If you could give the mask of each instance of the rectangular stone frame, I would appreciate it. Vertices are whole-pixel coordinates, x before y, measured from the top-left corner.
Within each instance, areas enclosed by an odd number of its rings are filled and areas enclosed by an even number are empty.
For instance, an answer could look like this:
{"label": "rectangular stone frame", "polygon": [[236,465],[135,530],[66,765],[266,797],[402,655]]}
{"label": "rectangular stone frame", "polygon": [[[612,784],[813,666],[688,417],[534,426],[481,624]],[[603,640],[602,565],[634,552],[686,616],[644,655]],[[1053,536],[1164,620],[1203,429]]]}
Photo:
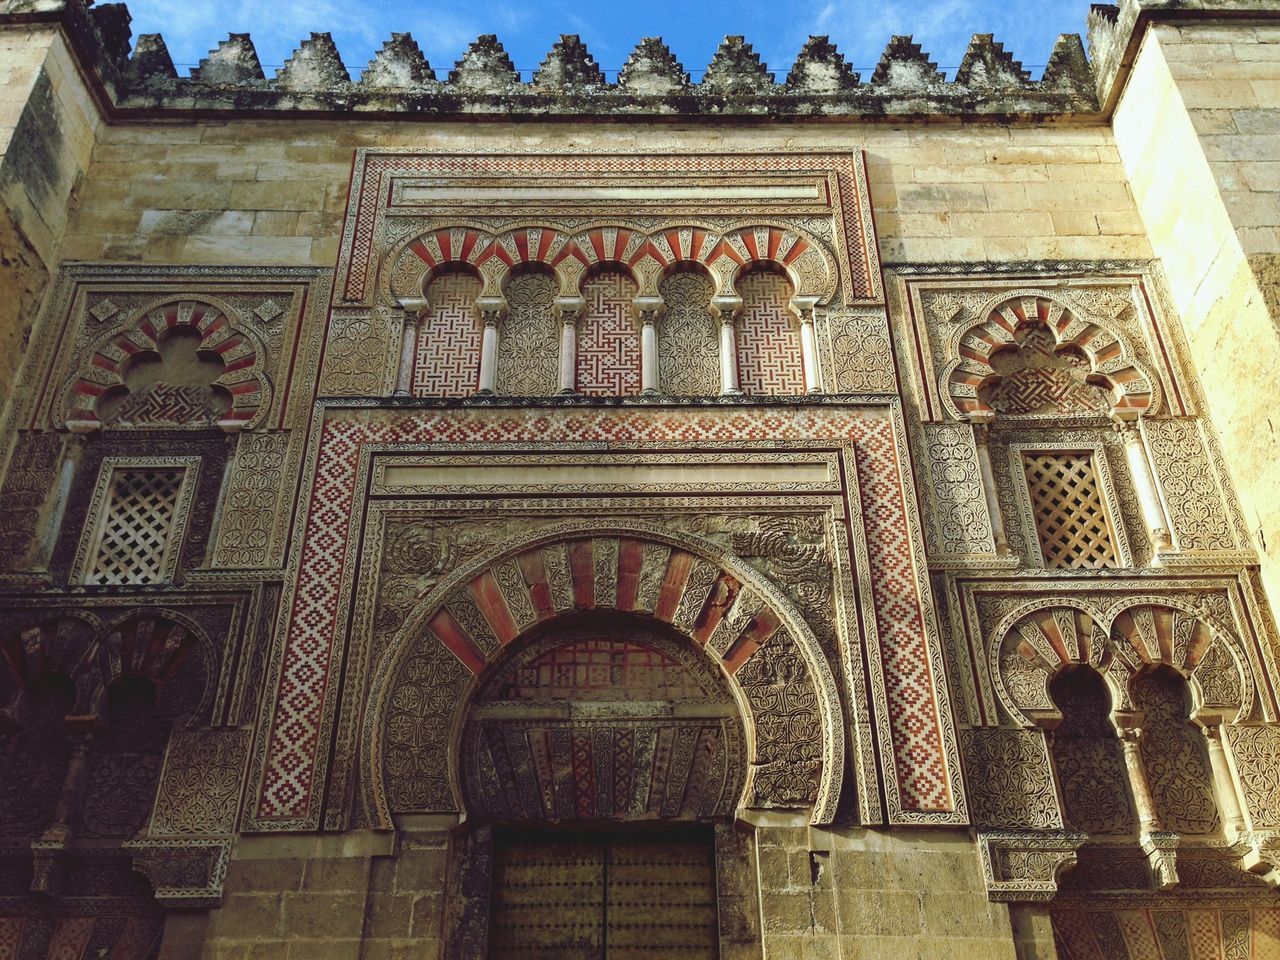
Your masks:
{"label": "rectangular stone frame", "polygon": [[172,584],[177,571],[188,518],[199,480],[202,457],[124,457],[104,457],[100,464],[85,522],[72,566],[71,582],[83,584],[101,544],[103,529],[117,471],[133,469],[181,470],[182,474],[171,520],[169,538],[166,543],[161,572],[163,582]]}
{"label": "rectangular stone frame", "polygon": [[[717,439],[739,445],[754,435],[766,438],[775,451],[786,423],[802,423],[789,446],[827,446],[855,425],[882,424],[864,437],[861,458],[847,457],[845,469],[857,477],[855,489],[901,524],[900,533],[886,537],[883,516],[860,519],[881,525],[863,540],[871,553],[859,577],[862,642],[867,650],[873,717],[857,717],[852,736],[866,744],[874,728],[884,775],[887,820],[891,823],[964,823],[966,818],[959,761],[937,631],[924,566],[922,537],[912,484],[898,471],[906,441],[899,405],[891,403],[876,409],[832,401],[813,405],[745,404],[733,408],[641,405],[615,409],[577,404],[560,414],[561,429],[582,431],[590,420],[615,420],[633,430],[646,418],[669,424],[647,439],[671,444],[673,424],[684,422],[683,445],[704,449]],[[326,785],[325,748],[338,728],[338,695],[323,677],[362,670],[350,653],[355,582],[368,526],[367,495],[372,451],[397,452],[397,446],[425,441],[457,443],[482,426],[484,417],[509,416],[501,446],[518,451],[548,439],[545,423],[529,436],[519,423],[549,412],[501,406],[496,410],[425,404],[372,411],[367,404],[334,401],[322,401],[316,414],[306,468],[311,497],[301,506],[295,544],[254,755],[255,784],[245,828],[254,830],[341,828],[346,814],[328,818],[320,807]],[[921,746],[933,760],[932,799],[922,803],[895,771],[924,771],[928,764],[907,763],[909,740],[903,713],[928,704],[937,746]],[[345,552],[325,558],[313,544],[321,527],[325,543],[347,543]],[[874,571],[887,562],[898,571],[887,579]],[[865,778],[868,764],[863,749],[857,772]],[[344,715],[341,728],[350,730],[357,717]],[[289,720],[278,715],[278,705],[288,701]],[[907,680],[902,670],[924,672],[918,680]],[[612,446],[620,442],[616,425],[608,434]],[[919,634],[905,621],[918,617]],[[300,676],[315,678],[299,687]],[[851,684],[855,702],[862,694]],[[875,810],[860,811],[871,820]],[[351,743],[349,732],[338,743]]]}

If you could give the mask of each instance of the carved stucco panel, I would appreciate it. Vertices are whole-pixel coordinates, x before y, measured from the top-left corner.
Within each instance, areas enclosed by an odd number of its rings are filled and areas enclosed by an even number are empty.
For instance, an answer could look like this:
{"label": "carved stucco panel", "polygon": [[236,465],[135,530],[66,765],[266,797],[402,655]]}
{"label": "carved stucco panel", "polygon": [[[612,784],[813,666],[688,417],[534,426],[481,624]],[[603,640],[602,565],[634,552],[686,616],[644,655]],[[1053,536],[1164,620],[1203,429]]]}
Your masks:
{"label": "carved stucco panel", "polygon": [[176,731],[170,738],[150,829],[151,836],[174,835],[226,835],[234,832],[245,764],[248,754],[251,731],[247,729]]}
{"label": "carved stucco panel", "polygon": [[352,310],[335,308],[330,315],[323,366],[320,374],[319,393],[323,396],[385,396],[391,393],[398,364],[398,353],[402,318],[389,308],[376,308],[372,310]]}
{"label": "carved stucco panel", "polygon": [[1231,747],[1249,815],[1255,830],[1280,830],[1280,726],[1270,724],[1241,726],[1229,725],[1225,729]]}
{"label": "carved stucco panel", "polygon": [[287,479],[291,465],[296,469],[296,458],[290,458],[291,446],[289,432],[243,434],[238,438],[231,471],[224,488],[213,565],[224,568],[249,568],[275,566],[283,564],[284,539],[290,512],[283,507],[292,488]]}
{"label": "carved stucco panel", "polygon": [[1054,786],[1049,755],[1043,732],[1036,730],[991,729],[967,729],[959,731],[972,820],[975,825],[1006,829],[1061,829],[1063,824]]}
{"label": "carved stucco panel", "polygon": [[1234,511],[1227,505],[1235,501],[1223,488],[1222,480],[1210,459],[1203,425],[1196,421],[1179,419],[1146,419],[1141,426],[1165,508],[1178,548],[1183,551],[1231,551],[1240,548],[1232,523]]}
{"label": "carved stucco panel", "polygon": [[930,481],[925,494],[933,512],[933,523],[926,528],[934,551],[940,555],[992,554],[995,550],[989,512],[986,504],[972,428],[962,424],[926,424],[923,428],[923,443],[926,454]]}

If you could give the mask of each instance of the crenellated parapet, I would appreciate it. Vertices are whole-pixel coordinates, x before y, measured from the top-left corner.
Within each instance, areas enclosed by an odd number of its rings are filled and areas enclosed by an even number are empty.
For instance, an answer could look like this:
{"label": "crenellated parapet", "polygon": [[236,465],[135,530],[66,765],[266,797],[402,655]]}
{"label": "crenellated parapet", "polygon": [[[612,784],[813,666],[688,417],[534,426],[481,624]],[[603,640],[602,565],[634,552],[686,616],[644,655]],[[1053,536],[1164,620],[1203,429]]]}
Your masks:
{"label": "crenellated parapet", "polygon": [[351,75],[329,33],[312,33],[273,76],[267,77],[249,34],[231,33],[185,76],[180,76],[160,34],[141,34],[130,47],[130,16],[124,4],[87,5],[84,0],[0,0],[0,21],[61,21],[113,110],[121,114],[173,110],[222,113],[254,111],[433,116],[813,117],[867,118],[921,116],[1049,117],[1096,112],[1095,82],[1078,35],[1060,36],[1043,79],[1036,80],[988,34],[975,35],[955,79],[950,81],[910,37],[893,37],[870,78],[863,81],[826,36],[810,37],[787,73],[775,72],[741,35],[726,37],[696,83],[660,38],[644,38],[615,75],[604,72],[578,35],[563,35],[532,75],[520,73],[496,36],[484,34],[468,47],[450,71],[437,74],[409,33],[394,33],[359,75]]}

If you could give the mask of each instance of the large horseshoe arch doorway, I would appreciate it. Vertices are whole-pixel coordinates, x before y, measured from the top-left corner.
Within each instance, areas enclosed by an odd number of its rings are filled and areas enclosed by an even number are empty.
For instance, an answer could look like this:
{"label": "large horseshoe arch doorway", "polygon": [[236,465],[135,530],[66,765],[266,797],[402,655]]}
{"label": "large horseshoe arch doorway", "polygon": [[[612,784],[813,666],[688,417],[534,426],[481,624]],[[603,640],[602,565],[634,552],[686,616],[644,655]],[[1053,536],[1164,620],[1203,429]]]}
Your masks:
{"label": "large horseshoe arch doorway", "polygon": [[[535,944],[527,951],[499,938],[504,891],[524,882],[536,895],[559,861],[602,863],[604,872],[625,861],[642,872],[631,892],[653,894],[683,865],[715,900],[701,919],[646,907],[641,912],[679,924],[719,924],[719,946],[739,956],[758,955],[760,939],[756,870],[748,821],[773,809],[823,825],[834,816],[844,764],[843,720],[834,678],[815,637],[780,589],[739,559],[699,540],[638,525],[610,527],[587,535],[566,525],[509,545],[445,578],[407,620],[375,673],[364,779],[372,822],[411,831],[458,816],[449,844],[444,930],[446,957],[599,956],[718,956],[713,940],[690,951],[658,948],[660,935],[642,925],[629,927],[644,949],[628,951],[591,941],[562,949]],[[564,903],[610,904],[608,876]],[[542,923],[554,914],[554,905],[530,900],[522,909]],[[591,924],[622,923],[627,914],[616,912]]]}
{"label": "large horseshoe arch doorway", "polygon": [[492,825],[493,863],[487,955],[506,958],[554,956],[574,960],[614,957],[719,957],[719,930],[714,832],[718,823],[723,831],[739,802],[747,776],[746,729],[726,676],[688,640],[664,624],[624,614],[595,612],[560,617],[522,640],[481,682],[468,710],[461,740],[462,793],[469,818]]}

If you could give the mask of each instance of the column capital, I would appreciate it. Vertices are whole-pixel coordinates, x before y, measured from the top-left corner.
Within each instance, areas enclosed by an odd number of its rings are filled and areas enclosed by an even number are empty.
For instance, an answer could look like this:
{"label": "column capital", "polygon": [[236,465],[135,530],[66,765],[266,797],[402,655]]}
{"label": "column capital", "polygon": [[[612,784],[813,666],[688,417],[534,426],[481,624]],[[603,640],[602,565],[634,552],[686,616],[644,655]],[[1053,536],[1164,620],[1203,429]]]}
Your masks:
{"label": "column capital", "polygon": [[475,302],[484,324],[489,325],[496,325],[509,311],[508,305],[504,299],[499,297],[479,297]]}
{"label": "column capital", "polygon": [[1132,410],[1112,410],[1109,415],[1113,428],[1124,437],[1139,436],[1138,422],[1140,418],[1140,412]]}
{"label": "column capital", "polygon": [[635,314],[642,325],[650,325],[655,324],[657,320],[666,310],[666,303],[659,297],[638,297],[633,300],[632,307]]}
{"label": "column capital", "polygon": [[557,297],[553,304],[553,311],[564,323],[569,324],[575,323],[580,316],[585,312],[586,304],[585,299],[581,297]]}
{"label": "column capital", "polygon": [[742,310],[744,305],[742,297],[734,295],[717,295],[712,298],[709,306],[713,316],[723,324],[732,324]]}
{"label": "column capital", "polygon": [[429,308],[429,302],[427,298],[423,297],[402,297],[397,299],[400,307],[405,313],[407,317],[420,318]]}
{"label": "column capital", "polygon": [[788,303],[789,308],[799,319],[800,323],[813,323],[816,308],[819,298],[815,296],[793,296]]}

